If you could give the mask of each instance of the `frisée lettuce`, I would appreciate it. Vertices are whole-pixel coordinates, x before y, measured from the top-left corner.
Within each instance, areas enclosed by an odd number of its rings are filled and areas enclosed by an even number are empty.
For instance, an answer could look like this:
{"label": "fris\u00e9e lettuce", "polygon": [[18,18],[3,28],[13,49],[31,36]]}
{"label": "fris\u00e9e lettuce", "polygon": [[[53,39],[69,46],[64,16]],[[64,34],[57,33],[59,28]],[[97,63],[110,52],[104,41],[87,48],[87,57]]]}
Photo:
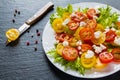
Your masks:
{"label": "fris\u00e9e lettuce", "polygon": [[49,51],[48,54],[52,57],[54,58],[54,62],[57,63],[59,63],[64,66],[65,70],[67,70],[67,68],[70,68],[79,72],[80,72],[80,74],[84,75],[86,68],[84,68],[81,64],[80,58],[79,57],[74,61],[68,61],[64,59],[63,58],[63,57],[59,55],[56,51],[56,49],[53,49]]}

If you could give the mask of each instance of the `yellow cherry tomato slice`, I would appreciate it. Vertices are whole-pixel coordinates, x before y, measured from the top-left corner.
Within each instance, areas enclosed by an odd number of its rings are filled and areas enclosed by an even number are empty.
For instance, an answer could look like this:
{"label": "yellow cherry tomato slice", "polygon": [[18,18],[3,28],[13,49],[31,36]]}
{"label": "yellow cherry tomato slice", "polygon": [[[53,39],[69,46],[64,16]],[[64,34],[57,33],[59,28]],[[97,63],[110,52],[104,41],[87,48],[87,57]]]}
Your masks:
{"label": "yellow cherry tomato slice", "polygon": [[76,44],[78,40],[77,38],[73,37],[71,41],[70,42],[70,46],[75,47],[78,45]]}
{"label": "yellow cherry tomato slice", "polygon": [[20,34],[18,30],[13,28],[11,29],[9,29],[6,33],[6,37],[7,37],[9,41],[13,41],[17,39],[18,38]]}
{"label": "yellow cherry tomato slice", "polygon": [[78,27],[74,34],[74,37],[79,40],[80,40],[80,35],[79,34],[80,30],[84,27]]}
{"label": "yellow cherry tomato slice", "polygon": [[96,29],[95,27],[95,31],[104,31],[104,27],[100,24],[97,24]]}
{"label": "yellow cherry tomato slice", "polygon": [[63,43],[59,43],[57,46],[56,50],[59,55],[62,55],[62,53],[64,46],[61,44]]}
{"label": "yellow cherry tomato slice", "polygon": [[60,33],[62,33],[64,30],[64,26],[62,24],[63,22],[62,18],[57,18],[53,21],[52,26],[55,32]]}
{"label": "yellow cherry tomato slice", "polygon": [[68,18],[70,18],[70,13],[66,12],[64,14],[63,12],[62,19],[64,20]]}
{"label": "yellow cherry tomato slice", "polygon": [[91,68],[95,65],[96,61],[96,57],[94,56],[91,58],[86,58],[85,56],[86,52],[82,54],[81,57],[81,63],[83,67],[87,68]]}
{"label": "yellow cherry tomato slice", "polygon": [[104,43],[106,38],[105,34],[101,32],[100,35],[100,36],[97,40],[94,36],[93,39],[91,39],[92,42],[97,45]]}
{"label": "yellow cherry tomato slice", "polygon": [[94,66],[95,68],[100,69],[104,68],[108,65],[106,64],[101,62],[99,58],[96,59],[96,64]]}

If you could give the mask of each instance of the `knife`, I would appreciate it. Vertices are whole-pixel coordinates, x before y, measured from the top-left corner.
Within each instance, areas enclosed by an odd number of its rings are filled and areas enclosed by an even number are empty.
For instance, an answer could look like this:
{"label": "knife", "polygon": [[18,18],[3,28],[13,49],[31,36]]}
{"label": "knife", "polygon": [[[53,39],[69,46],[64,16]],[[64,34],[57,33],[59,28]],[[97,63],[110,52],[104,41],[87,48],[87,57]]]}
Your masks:
{"label": "knife", "polygon": [[36,22],[45,14],[50,10],[52,9],[54,5],[53,4],[52,2],[48,2],[47,4],[36,13],[23,24],[18,30],[20,33],[20,35],[24,32],[32,25]]}
{"label": "knife", "polygon": [[[23,35],[23,31],[24,33],[29,27],[30,29],[31,25],[33,25],[35,23],[41,18],[49,11],[53,8],[54,4],[52,2],[48,2],[46,5],[37,12],[30,18],[26,21],[25,22],[22,26],[17,29],[19,32],[20,34],[19,37],[22,33]],[[7,45],[11,42],[8,41],[6,41],[6,45]]]}

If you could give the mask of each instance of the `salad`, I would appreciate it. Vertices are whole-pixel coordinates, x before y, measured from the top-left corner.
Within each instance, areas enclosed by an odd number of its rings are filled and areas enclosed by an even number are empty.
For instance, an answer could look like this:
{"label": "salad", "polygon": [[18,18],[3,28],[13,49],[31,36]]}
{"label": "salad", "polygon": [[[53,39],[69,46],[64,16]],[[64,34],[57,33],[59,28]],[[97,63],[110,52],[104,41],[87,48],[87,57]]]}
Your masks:
{"label": "salad", "polygon": [[67,69],[70,69],[69,68],[80,72],[80,73],[84,75],[86,70],[94,68],[97,69],[103,69],[112,62],[115,62],[119,64],[120,60],[120,18],[120,14],[119,14],[115,12],[111,12],[111,7],[109,6],[105,7],[107,8],[102,7],[96,8],[83,8],[85,9],[78,8],[78,10],[73,10],[73,8],[71,4],[68,5],[68,6],[64,8],[62,7],[57,7],[56,12],[51,15],[50,18],[50,22],[51,26],[55,33],[55,37],[56,41],[55,44],[55,48],[49,51],[48,54],[54,58],[54,62],[58,63],[64,66],[66,70]]}

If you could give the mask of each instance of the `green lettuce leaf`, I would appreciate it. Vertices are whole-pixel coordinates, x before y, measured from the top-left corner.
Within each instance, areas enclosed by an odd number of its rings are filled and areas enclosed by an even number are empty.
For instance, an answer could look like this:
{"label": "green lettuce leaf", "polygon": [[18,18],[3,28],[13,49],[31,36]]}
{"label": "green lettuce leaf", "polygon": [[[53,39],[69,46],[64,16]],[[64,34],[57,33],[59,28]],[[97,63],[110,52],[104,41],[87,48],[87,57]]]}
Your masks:
{"label": "green lettuce leaf", "polygon": [[68,61],[64,59],[63,58],[63,57],[59,55],[56,51],[56,49],[53,49],[49,51],[48,54],[52,57],[54,58],[54,62],[57,63],[58,63],[64,66],[65,70],[69,69],[70,68],[79,72],[80,72],[80,74],[84,75],[86,68],[85,68],[81,65],[81,61],[79,60],[81,60],[79,56],[75,61]]}
{"label": "green lettuce leaf", "polygon": [[97,22],[103,25],[105,29],[108,25],[108,27],[111,27],[113,23],[114,24],[116,22],[117,22],[119,14],[118,14],[115,12],[112,13],[111,11],[111,7],[109,6],[106,7],[108,8],[102,8],[104,7],[97,9],[100,11],[100,15],[97,20]]}
{"label": "green lettuce leaf", "polygon": [[50,19],[50,24],[53,24],[51,23],[55,20],[54,19],[62,17],[63,13],[66,12],[72,13],[73,12],[73,8],[71,4],[70,4],[65,8],[58,6],[56,10],[56,13],[51,14]]}

